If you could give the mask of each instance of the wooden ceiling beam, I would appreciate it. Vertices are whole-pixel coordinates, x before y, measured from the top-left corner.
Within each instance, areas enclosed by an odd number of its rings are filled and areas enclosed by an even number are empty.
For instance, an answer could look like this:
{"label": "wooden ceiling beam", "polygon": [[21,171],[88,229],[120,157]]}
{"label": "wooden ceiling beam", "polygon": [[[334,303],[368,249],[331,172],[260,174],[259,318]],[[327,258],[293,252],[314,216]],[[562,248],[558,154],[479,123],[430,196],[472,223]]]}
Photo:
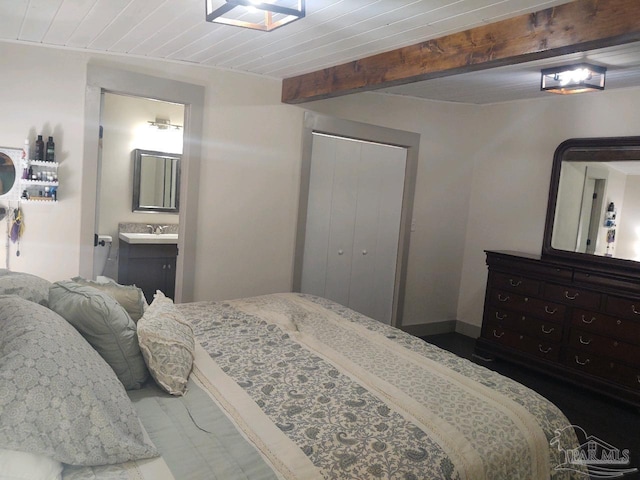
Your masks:
{"label": "wooden ceiling beam", "polygon": [[325,69],[289,78],[283,80],[282,102],[294,104],[383,88],[441,77],[470,72],[612,46],[640,40],[640,0],[578,0],[560,6],[478,27]]}

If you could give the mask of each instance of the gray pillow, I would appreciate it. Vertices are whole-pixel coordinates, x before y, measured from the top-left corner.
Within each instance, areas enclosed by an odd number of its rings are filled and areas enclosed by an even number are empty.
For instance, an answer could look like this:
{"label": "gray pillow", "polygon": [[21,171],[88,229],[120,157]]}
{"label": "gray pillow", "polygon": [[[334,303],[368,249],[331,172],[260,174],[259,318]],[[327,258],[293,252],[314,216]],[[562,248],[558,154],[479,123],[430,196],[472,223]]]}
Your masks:
{"label": "gray pillow", "polygon": [[12,294],[17,295],[27,300],[47,306],[48,302],[48,295],[51,282],[40,277],[31,274],[20,272],[15,272],[5,269],[0,269],[0,295],[8,295]]}
{"label": "gray pillow", "polygon": [[142,290],[134,285],[121,285],[114,281],[110,281],[102,283],[89,280],[79,277],[71,279],[78,284],[93,287],[113,297],[127,312],[135,323],[141,318],[147,306],[146,299]]}
{"label": "gray pillow", "polygon": [[111,369],[71,325],[51,310],[16,296],[0,296],[0,385],[0,448],[23,451],[46,456],[67,464],[92,466],[118,463],[157,456],[156,448],[145,442],[143,430],[136,413],[122,386]]}
{"label": "gray pillow", "polygon": [[71,281],[61,281],[53,283],[49,291],[49,307],[65,319],[76,328],[112,368],[127,390],[140,388],[149,375],[139,348],[136,330],[136,325],[124,309],[114,298],[92,287],[81,285]]}

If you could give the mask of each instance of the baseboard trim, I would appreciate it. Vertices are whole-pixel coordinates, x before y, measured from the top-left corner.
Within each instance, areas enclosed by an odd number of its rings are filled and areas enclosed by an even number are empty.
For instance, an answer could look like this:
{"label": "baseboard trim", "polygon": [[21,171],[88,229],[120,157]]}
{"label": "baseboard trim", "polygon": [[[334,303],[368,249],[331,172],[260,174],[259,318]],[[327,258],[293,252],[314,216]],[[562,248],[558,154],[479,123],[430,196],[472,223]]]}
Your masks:
{"label": "baseboard trim", "polygon": [[426,324],[404,325],[400,327],[402,330],[412,335],[420,337],[432,335],[436,335],[456,332],[472,338],[478,338],[480,335],[481,327],[455,320],[448,320],[444,321],[436,322]]}
{"label": "baseboard trim", "polygon": [[476,338],[480,337],[481,331],[481,327],[464,322],[460,321],[456,321],[456,325],[455,332],[472,338]]}

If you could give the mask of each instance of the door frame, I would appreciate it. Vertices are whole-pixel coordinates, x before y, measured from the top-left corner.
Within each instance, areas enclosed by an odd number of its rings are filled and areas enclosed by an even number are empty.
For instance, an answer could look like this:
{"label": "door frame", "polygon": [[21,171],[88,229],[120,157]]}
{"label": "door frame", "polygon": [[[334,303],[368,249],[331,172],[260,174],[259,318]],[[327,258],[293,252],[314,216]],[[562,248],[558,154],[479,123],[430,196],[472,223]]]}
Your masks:
{"label": "door frame", "polygon": [[352,139],[407,148],[407,153],[401,214],[392,311],[391,325],[397,327],[402,325],[412,217],[418,161],[420,134],[362,123],[319,114],[307,110],[304,115],[302,142],[302,154],[298,216],[294,257],[293,292],[299,292],[301,287],[303,258],[305,241],[312,154],[313,132],[322,133]]}
{"label": "door frame", "polygon": [[80,246],[79,272],[82,277],[93,278],[93,257],[94,251],[93,236],[96,231],[96,189],[98,177],[99,135],[102,91],[115,93],[184,104],[185,112],[180,187],[182,197],[179,215],[179,233],[176,275],[176,302],[193,301],[195,276],[196,229],[198,218],[198,197],[205,91],[203,86],[108,67],[89,64],[87,68],[87,81],[85,95],[84,140],[81,193]]}

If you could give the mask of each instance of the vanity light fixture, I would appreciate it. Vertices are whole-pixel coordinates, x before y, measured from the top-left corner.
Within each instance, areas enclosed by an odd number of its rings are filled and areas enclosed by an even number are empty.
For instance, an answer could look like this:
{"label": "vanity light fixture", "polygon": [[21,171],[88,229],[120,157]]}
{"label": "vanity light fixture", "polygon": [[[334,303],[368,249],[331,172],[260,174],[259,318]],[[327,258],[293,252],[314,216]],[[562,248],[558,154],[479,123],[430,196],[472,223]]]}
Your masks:
{"label": "vanity light fixture", "polygon": [[174,129],[179,130],[183,128],[181,125],[173,124],[171,124],[169,119],[165,119],[157,117],[156,117],[155,121],[148,121],[149,124],[154,127],[158,128],[159,130]]}
{"label": "vanity light fixture", "polygon": [[606,67],[598,66],[585,63],[549,68],[541,70],[541,91],[546,91],[559,94],[571,94],[605,90]]}
{"label": "vanity light fixture", "polygon": [[267,1],[251,0],[205,0],[206,8],[206,21],[210,22],[236,26],[268,32],[299,19],[305,17],[305,0],[271,0]]}

